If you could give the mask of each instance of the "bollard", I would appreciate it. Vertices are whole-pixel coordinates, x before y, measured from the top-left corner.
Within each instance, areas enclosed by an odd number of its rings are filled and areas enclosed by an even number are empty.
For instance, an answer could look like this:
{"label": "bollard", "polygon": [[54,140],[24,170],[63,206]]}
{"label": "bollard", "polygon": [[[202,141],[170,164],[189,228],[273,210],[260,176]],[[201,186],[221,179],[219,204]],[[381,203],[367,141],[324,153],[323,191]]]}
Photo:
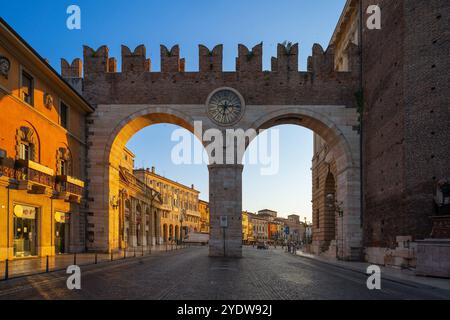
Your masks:
{"label": "bollard", "polygon": [[122,258],[126,259],[126,247],[124,250],[124,257]]}
{"label": "bollard", "polygon": [[47,254],[46,259],[46,273],[49,273],[49,257]]}
{"label": "bollard", "polygon": [[99,254],[95,253],[95,262],[94,263],[95,265],[98,264],[98,255]]}
{"label": "bollard", "polygon": [[73,265],[77,265],[77,255],[78,254],[74,253],[74,258]]}
{"label": "bollard", "polygon": [[10,260],[6,259],[5,264],[5,272],[4,279],[7,280],[8,280],[9,276],[9,261]]}
{"label": "bollard", "polygon": [[114,259],[113,252],[111,250],[111,261],[115,260]]}

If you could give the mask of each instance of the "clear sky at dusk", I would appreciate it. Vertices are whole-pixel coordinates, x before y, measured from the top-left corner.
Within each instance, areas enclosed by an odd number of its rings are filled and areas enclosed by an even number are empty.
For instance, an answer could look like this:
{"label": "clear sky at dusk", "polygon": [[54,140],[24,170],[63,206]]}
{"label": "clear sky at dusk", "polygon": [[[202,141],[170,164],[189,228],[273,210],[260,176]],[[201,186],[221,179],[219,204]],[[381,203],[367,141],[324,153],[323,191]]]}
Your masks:
{"label": "clear sky at dusk", "polygon": [[[198,44],[203,44],[211,48],[220,43],[224,45],[224,71],[234,71],[238,43],[245,44],[250,48],[262,41],[264,45],[264,70],[270,70],[270,58],[276,54],[277,43],[287,40],[300,43],[300,69],[306,70],[306,60],[314,43],[320,43],[325,49],[330,39],[346,0],[175,0],[171,1],[159,0],[83,0],[79,1],[51,0],[4,1],[0,14],[13,28],[59,71],[60,57],[70,61],[77,57],[82,57],[82,45],[86,44],[95,49],[102,45],[109,45],[111,56],[116,57],[120,66],[120,47],[122,43],[133,49],[140,44],[146,44],[148,57],[152,59],[152,71],[159,71],[159,45],[164,44],[169,47],[179,43],[182,57],[186,58],[186,71],[198,71]],[[311,181],[312,133],[307,129],[291,126],[279,127],[281,140],[280,151],[280,172],[274,176],[260,176],[258,166],[247,166],[244,171],[243,190],[243,210],[255,211],[266,208],[277,210],[284,216],[295,213],[311,218]],[[169,125],[159,125],[144,129],[134,136],[128,145],[137,156],[136,166],[156,166],[158,172],[170,178],[189,185],[194,183],[202,193],[202,198],[208,199],[208,173],[206,165],[198,166],[174,166],[170,160],[171,150],[175,143],[170,141],[171,132],[176,127]],[[67,8],[71,3],[81,7],[82,29],[71,31],[66,28]]]}

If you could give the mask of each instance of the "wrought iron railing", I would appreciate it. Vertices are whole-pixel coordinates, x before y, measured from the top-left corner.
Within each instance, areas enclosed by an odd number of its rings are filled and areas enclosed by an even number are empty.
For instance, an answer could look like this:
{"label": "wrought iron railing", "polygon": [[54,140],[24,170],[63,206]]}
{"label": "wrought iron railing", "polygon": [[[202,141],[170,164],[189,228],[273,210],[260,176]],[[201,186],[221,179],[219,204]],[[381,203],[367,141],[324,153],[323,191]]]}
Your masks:
{"label": "wrought iron railing", "polygon": [[60,193],[66,192],[67,193],[76,194],[74,195],[82,196],[83,194],[83,188],[66,181],[58,181],[56,184],[56,191]]}
{"label": "wrought iron railing", "polygon": [[55,181],[54,177],[47,174],[31,168],[27,167],[23,167],[15,170],[18,171],[19,175],[19,180],[26,180],[41,184],[49,187],[53,187],[55,183]]}
{"label": "wrought iron railing", "polygon": [[19,180],[20,178],[20,174],[15,168],[3,165],[0,165],[0,176],[4,176],[12,179]]}

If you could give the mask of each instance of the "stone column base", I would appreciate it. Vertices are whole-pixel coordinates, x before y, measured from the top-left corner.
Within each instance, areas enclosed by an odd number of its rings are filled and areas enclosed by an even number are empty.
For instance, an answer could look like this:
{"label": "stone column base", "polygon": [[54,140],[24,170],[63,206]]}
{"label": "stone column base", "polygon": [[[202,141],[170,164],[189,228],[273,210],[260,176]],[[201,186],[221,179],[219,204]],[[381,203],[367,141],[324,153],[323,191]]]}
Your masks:
{"label": "stone column base", "polygon": [[[242,257],[242,177],[243,165],[209,165],[210,187],[210,229],[209,256],[214,257],[229,257],[238,258]],[[221,223],[221,218],[226,219],[227,223],[225,227]]]}

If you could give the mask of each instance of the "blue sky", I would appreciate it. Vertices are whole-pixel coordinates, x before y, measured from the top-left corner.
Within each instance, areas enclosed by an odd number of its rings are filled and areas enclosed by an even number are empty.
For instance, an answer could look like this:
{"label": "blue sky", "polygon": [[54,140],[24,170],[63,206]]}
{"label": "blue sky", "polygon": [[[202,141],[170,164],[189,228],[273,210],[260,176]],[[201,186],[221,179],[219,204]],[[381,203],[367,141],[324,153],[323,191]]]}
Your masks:
{"label": "blue sky", "polygon": [[[203,44],[211,48],[220,43],[224,45],[224,71],[234,71],[237,46],[240,42],[250,47],[264,41],[264,69],[270,70],[270,57],[276,55],[276,44],[286,40],[300,43],[300,70],[306,70],[306,60],[314,43],[320,43],[323,47],[327,46],[346,0],[139,0],[122,1],[118,0],[57,0],[23,0],[2,2],[1,16],[28,42],[59,71],[61,57],[71,60],[82,55],[82,45],[86,44],[93,48],[103,45],[109,45],[111,56],[117,57],[120,65],[120,47],[122,43],[133,49],[141,43],[147,46],[147,55],[151,58],[154,72],[159,70],[159,44],[170,46],[179,43],[182,56],[186,58],[186,71],[196,71],[198,67],[198,44]],[[281,142],[280,150],[281,164],[279,175],[262,177],[257,166],[249,166],[244,170],[243,201],[244,209],[254,211],[268,207],[279,211],[282,216],[294,213],[311,218],[311,181],[312,133],[300,127],[282,126],[280,130]],[[168,177],[189,185],[194,182],[201,192],[203,198],[207,199],[208,174],[206,166],[178,167],[170,164],[170,155],[174,142],[169,141],[173,127],[166,124],[143,129],[129,142],[129,146],[137,155],[136,165],[156,166],[158,171]],[[71,3],[81,7],[82,30],[69,31],[66,27],[66,9]]]}

